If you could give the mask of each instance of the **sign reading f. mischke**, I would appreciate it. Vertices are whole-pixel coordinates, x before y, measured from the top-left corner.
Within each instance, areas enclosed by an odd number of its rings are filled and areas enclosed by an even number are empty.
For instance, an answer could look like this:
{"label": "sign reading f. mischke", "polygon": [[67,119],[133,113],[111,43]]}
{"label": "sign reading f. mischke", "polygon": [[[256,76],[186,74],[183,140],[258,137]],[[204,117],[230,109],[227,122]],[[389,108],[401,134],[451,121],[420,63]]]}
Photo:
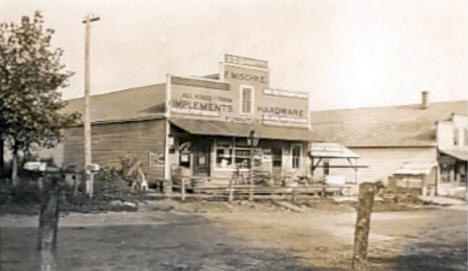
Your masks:
{"label": "sign reading f. mischke", "polygon": [[224,77],[227,79],[233,79],[242,81],[253,82],[259,83],[266,84],[268,83],[268,79],[266,76],[262,75],[257,75],[239,72],[227,71],[224,72]]}

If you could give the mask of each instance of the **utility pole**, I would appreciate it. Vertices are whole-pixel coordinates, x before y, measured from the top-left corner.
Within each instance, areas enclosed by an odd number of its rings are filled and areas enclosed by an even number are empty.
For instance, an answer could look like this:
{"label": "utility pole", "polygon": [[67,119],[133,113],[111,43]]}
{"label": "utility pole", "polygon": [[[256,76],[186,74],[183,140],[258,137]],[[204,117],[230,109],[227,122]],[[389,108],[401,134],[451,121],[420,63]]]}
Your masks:
{"label": "utility pole", "polygon": [[90,33],[91,23],[99,20],[100,18],[94,15],[88,14],[81,23],[85,23],[85,51],[84,60],[85,64],[84,69],[84,123],[84,168],[85,172],[86,192],[89,198],[93,198],[94,177],[89,168],[92,162],[91,147],[91,125],[89,105],[90,83],[90,67],[89,63],[90,47]]}

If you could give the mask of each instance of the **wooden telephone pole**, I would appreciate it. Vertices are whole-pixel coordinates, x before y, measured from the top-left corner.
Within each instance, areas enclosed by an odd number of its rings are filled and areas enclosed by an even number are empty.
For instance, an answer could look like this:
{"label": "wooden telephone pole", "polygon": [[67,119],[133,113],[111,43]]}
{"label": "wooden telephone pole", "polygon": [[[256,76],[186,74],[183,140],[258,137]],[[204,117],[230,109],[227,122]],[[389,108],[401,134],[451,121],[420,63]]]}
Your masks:
{"label": "wooden telephone pole", "polygon": [[85,23],[85,52],[84,59],[85,63],[84,72],[84,114],[84,164],[86,187],[86,192],[90,199],[93,197],[94,178],[89,167],[92,162],[91,149],[91,124],[89,106],[90,80],[90,67],[89,63],[90,47],[90,33],[91,23],[99,20],[100,18],[94,15],[88,14],[81,23]]}

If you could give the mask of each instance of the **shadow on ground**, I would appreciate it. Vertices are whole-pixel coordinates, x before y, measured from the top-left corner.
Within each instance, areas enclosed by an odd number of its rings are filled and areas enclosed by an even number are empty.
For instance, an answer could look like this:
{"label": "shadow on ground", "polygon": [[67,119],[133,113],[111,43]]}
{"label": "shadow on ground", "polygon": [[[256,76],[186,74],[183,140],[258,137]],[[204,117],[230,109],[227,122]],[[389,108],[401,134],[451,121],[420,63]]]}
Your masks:
{"label": "shadow on ground", "polygon": [[[274,214],[251,214],[256,220],[244,213],[237,214],[233,220],[209,218],[194,214],[155,211],[144,213],[98,214],[90,215],[72,214],[62,219],[58,237],[58,270],[97,271],[203,270],[241,270],[342,271],[351,269],[352,243],[347,239],[313,228],[308,224],[331,219],[328,215],[306,217],[302,214],[278,213],[273,220]],[[466,269],[466,212],[444,209],[431,211],[408,213],[398,213],[376,216],[372,224],[374,233],[392,235],[389,241],[371,241],[369,252],[369,269],[374,271],[395,270],[461,271]],[[36,250],[37,218],[22,216],[3,224],[5,217],[1,216],[1,270],[16,271],[39,270]],[[336,223],[324,224],[333,232],[339,230],[341,218]],[[243,227],[232,228],[233,222]]]}
{"label": "shadow on ground", "polygon": [[[185,215],[170,218],[171,222],[167,221],[158,221],[154,224],[145,225],[101,226],[75,227],[61,227],[58,236],[58,270],[97,270],[101,271],[112,270],[215,270],[273,270],[312,271],[317,269],[306,267],[291,254],[285,250],[265,248],[227,233],[221,226],[217,225],[202,217]],[[35,251],[37,234],[37,229],[32,227],[3,227],[1,234],[1,258],[2,270],[17,271],[38,270],[38,259]],[[338,269],[319,269],[332,271]]]}

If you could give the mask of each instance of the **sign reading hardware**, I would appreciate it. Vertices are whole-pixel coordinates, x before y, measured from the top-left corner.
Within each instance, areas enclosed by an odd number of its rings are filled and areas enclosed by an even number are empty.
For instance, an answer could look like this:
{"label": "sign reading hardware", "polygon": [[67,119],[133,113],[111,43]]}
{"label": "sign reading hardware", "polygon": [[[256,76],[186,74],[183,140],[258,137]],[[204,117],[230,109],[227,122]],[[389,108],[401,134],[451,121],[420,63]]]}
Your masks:
{"label": "sign reading hardware", "polygon": [[294,109],[277,107],[259,106],[257,108],[258,111],[263,113],[266,114],[281,116],[292,117],[303,118],[304,116],[304,110],[300,109]]}
{"label": "sign reading hardware", "polygon": [[192,114],[210,116],[219,116],[219,113],[229,113],[233,112],[232,98],[226,98],[228,97],[207,95],[201,94],[183,93],[180,98],[172,100],[170,104],[173,112],[178,113]]}
{"label": "sign reading hardware", "polygon": [[292,123],[299,123],[303,124],[307,123],[307,119],[304,115],[304,110],[300,109],[294,109],[277,107],[259,106],[258,105],[257,110],[263,114],[263,120],[266,121],[287,122]]}

